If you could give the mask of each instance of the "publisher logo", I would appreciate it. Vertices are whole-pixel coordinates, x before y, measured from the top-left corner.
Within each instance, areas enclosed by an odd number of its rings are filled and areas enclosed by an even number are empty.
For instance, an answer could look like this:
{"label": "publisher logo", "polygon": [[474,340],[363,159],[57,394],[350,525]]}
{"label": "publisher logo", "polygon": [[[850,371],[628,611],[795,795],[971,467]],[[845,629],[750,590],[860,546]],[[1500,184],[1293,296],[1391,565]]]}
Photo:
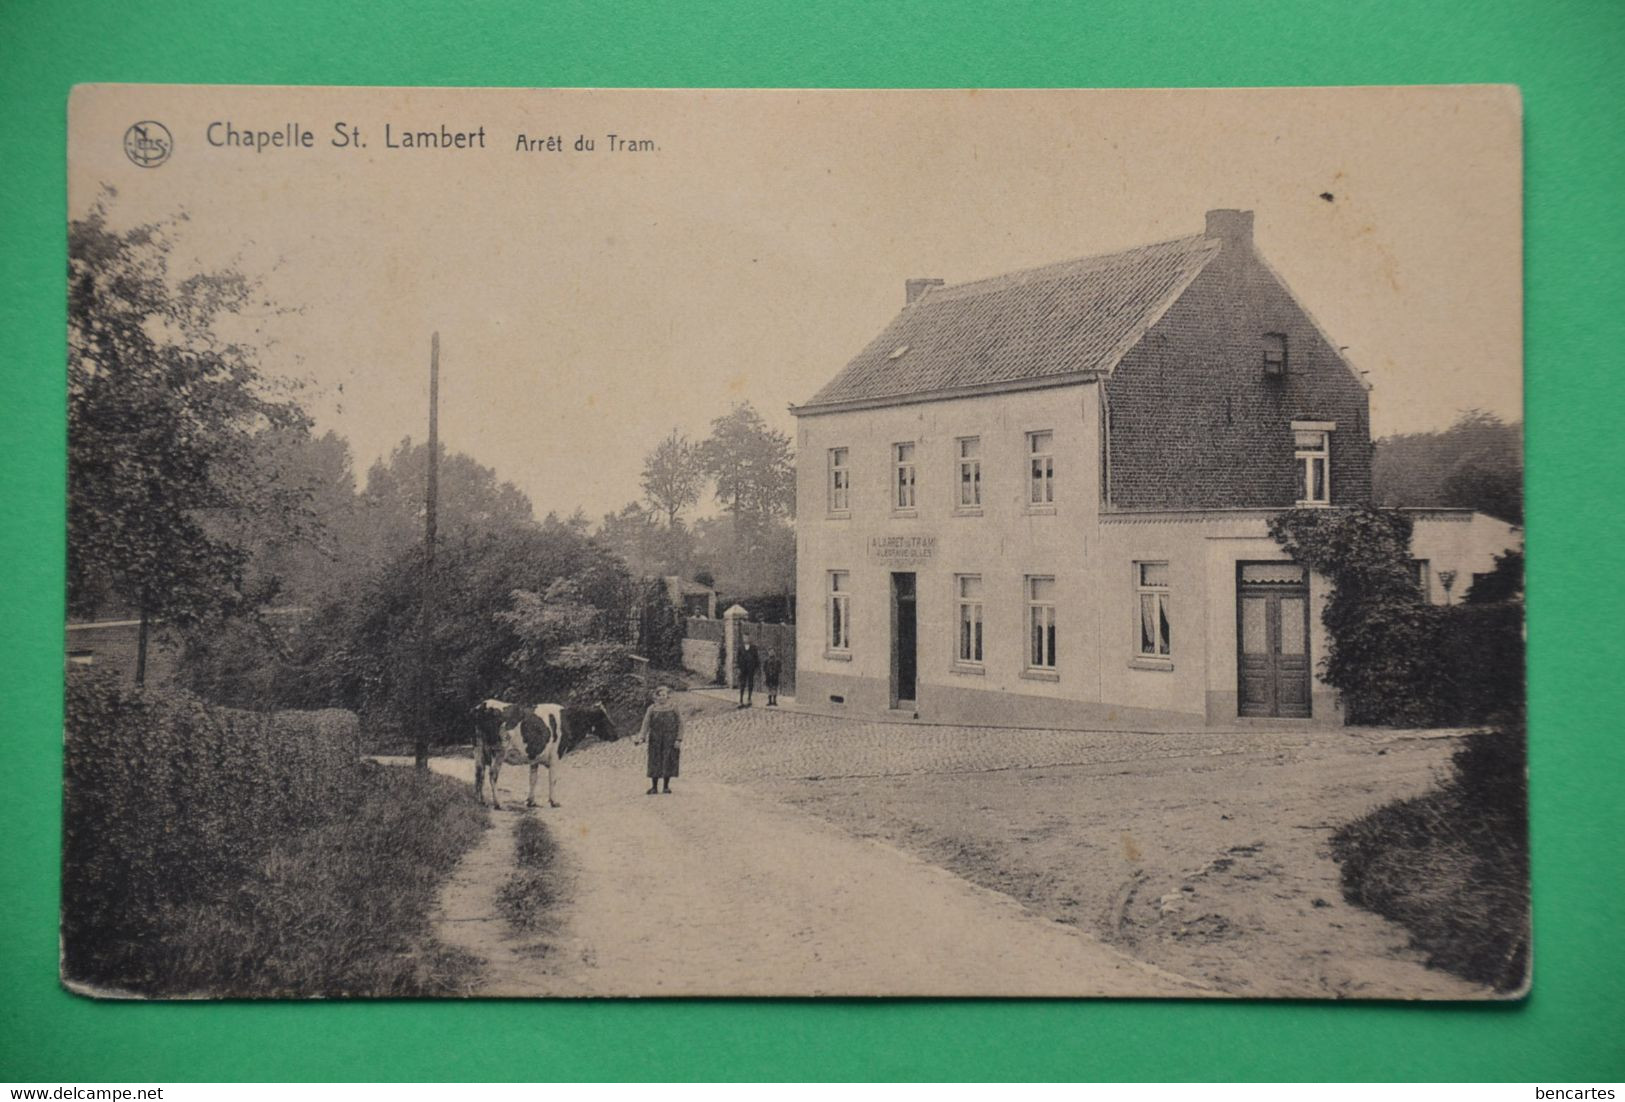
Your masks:
{"label": "publisher logo", "polygon": [[124,150],[131,161],[140,168],[155,168],[168,160],[173,150],[173,139],[168,129],[162,123],[149,120],[135,123],[126,130],[123,141]]}

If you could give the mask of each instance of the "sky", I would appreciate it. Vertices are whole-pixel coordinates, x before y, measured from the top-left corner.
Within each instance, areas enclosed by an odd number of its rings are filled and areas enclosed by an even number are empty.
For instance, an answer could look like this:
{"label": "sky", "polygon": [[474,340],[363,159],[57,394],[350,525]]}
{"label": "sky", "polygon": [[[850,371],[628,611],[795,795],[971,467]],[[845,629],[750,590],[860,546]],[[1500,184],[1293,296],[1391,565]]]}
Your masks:
{"label": "sky", "polygon": [[[1200,232],[1208,208],[1253,209],[1256,246],[1370,384],[1373,435],[1443,429],[1469,408],[1522,419],[1522,113],[1514,90],[1490,87],[1102,92],[721,92],[234,88],[85,85],[70,100],[69,217],[81,217],[110,185],[115,227],[188,215],[175,240],[178,269],[233,267],[260,278],[274,310],[230,322],[230,335],[259,342],[266,373],[300,380],[318,431],[335,430],[350,441],[359,475],[406,436],[425,436],[430,334],[441,335],[441,439],[525,490],[539,515],[583,507],[594,519],[638,497],[643,455],[673,427],[697,439],[737,401],[749,401],[776,427],[793,434],[789,405],[807,400],[901,309],[906,278],[971,279]],[[128,126],[158,120],[173,136],[171,155],[154,167],[137,167],[123,149]],[[311,134],[308,147],[227,144],[226,125],[243,134]],[[467,134],[460,149],[407,145],[404,133]],[[647,147],[611,149],[609,134]],[[560,152],[535,142],[557,135]]]}

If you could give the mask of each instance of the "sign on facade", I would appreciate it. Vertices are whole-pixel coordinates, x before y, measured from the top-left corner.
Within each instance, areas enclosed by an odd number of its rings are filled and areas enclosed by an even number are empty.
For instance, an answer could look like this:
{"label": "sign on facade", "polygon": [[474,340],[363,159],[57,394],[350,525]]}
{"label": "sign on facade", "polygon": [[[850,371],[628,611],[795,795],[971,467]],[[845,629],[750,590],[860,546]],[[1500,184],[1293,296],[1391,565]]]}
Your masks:
{"label": "sign on facade", "polygon": [[933,535],[895,535],[891,536],[871,536],[869,542],[869,555],[872,560],[904,565],[930,562],[935,556],[937,537]]}

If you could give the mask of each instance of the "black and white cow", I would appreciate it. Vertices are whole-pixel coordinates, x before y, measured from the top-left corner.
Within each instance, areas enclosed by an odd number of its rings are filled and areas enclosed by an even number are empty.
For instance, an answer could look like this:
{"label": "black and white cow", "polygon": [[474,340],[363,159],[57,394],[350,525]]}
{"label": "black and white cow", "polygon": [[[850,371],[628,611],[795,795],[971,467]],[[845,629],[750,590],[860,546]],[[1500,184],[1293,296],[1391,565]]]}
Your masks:
{"label": "black and white cow", "polygon": [[561,758],[591,733],[606,741],[619,737],[607,710],[601,703],[591,708],[544,704],[531,707],[488,698],[474,708],[475,792],[484,803],[484,779],[489,774],[491,807],[500,809],[497,785],[502,764],[529,764],[529,791],[526,807],[535,807],[538,769],[545,767],[548,772],[548,806],[561,807],[555,797]]}

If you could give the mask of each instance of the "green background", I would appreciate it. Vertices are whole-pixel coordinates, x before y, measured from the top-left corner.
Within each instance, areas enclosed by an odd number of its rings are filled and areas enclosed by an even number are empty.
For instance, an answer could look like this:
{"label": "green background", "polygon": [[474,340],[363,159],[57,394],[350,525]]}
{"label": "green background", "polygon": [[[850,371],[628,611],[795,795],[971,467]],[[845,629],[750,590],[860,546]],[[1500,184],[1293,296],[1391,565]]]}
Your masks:
{"label": "green background", "polygon": [[[772,0],[755,3],[349,3],[285,0],[248,5],[0,0],[0,354],[5,502],[0,624],[5,650],[5,792],[0,828],[0,1081],[632,1078],[1273,1079],[1480,1079],[1578,1082],[1625,1078],[1625,1015],[1620,1012],[1625,911],[1621,658],[1621,396],[1625,391],[1625,202],[1625,3],[1615,2],[1247,3],[842,3]],[[634,1003],[118,1004],[73,998],[56,985],[63,556],[66,98],[71,84],[85,82],[563,86],[1113,87],[1497,82],[1521,85],[1526,114],[1528,516],[1536,947],[1534,994],[1517,1005],[888,1001]]]}

